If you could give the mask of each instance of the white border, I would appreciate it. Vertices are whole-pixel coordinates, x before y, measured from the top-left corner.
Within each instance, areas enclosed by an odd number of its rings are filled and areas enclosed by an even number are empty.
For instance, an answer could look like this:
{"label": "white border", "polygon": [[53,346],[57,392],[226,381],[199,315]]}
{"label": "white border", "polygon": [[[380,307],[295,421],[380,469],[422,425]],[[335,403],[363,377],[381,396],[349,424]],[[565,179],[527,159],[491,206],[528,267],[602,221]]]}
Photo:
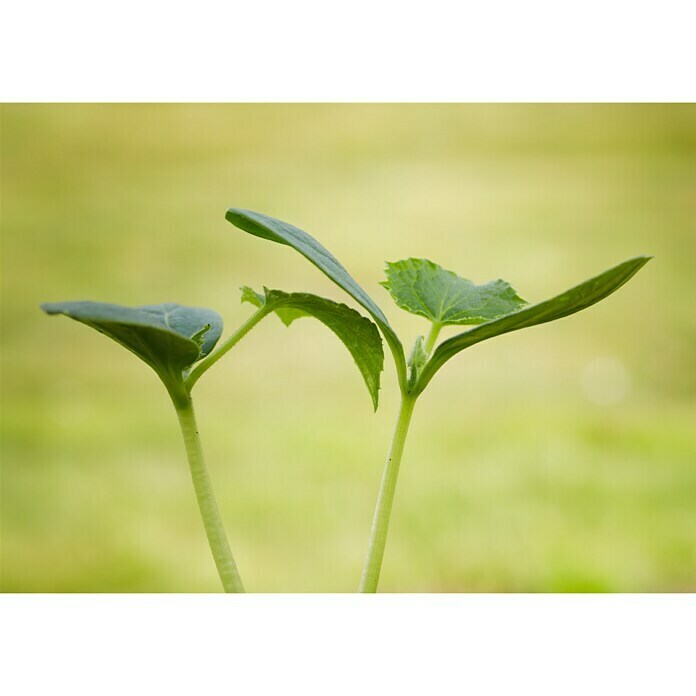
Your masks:
{"label": "white border", "polygon": [[[59,3],[24,0],[3,6],[0,48],[0,99],[6,101],[688,101],[694,98],[694,2],[539,2],[393,2],[354,0],[350,3],[296,2],[210,3],[138,2],[102,3],[68,0]],[[696,601],[685,595],[525,596],[257,596],[239,597],[134,595],[111,596],[7,596],[0,597],[0,653],[3,694],[206,694],[404,694],[612,694],[694,694],[693,654]]]}
{"label": "white border", "polygon": [[405,0],[353,0],[349,3],[321,0],[268,0],[182,3],[146,0],[114,2],[24,0],[3,4],[0,49],[0,99],[7,101],[516,101],[689,101],[696,97],[694,78],[696,6],[691,0],[629,1],[488,0],[484,2],[440,0],[418,3]]}
{"label": "white border", "polygon": [[696,683],[693,660],[696,603],[691,595],[382,595],[374,597],[343,595],[17,595],[0,597],[3,693],[19,696],[51,693],[98,696],[133,694],[316,694],[336,696],[362,694],[526,694],[555,696],[693,694]]}

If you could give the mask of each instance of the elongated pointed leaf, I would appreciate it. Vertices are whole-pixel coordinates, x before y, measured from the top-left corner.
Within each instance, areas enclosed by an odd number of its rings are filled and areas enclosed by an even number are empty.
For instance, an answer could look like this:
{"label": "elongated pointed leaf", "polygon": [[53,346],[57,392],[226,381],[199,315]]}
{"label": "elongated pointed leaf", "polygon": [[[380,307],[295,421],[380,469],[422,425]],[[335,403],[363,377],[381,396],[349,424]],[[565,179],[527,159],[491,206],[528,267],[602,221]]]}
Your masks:
{"label": "elongated pointed leaf", "polygon": [[374,323],[348,306],[309,293],[286,293],[282,291],[264,288],[264,293],[260,294],[245,286],[242,290],[242,301],[250,302],[258,307],[265,307],[275,312],[287,327],[300,317],[310,316],[319,320],[335,333],[349,351],[362,375],[373,402],[374,409],[377,410],[380,384],[380,375],[383,368],[384,356],[381,337]]}
{"label": "elongated pointed leaf", "polygon": [[186,307],[172,303],[149,305],[134,308],[105,303],[79,301],[41,304],[41,308],[50,315],[62,314],[91,327],[115,340],[151,366],[165,382],[181,381],[183,371],[211,351],[220,337],[222,329],[222,318],[210,309]]}
{"label": "elongated pointed leaf", "polygon": [[253,235],[291,247],[304,256],[368,311],[379,327],[388,343],[394,357],[400,384],[406,385],[406,370],[403,346],[382,311],[333,255],[310,235],[302,230],[290,224],[262,214],[247,210],[231,208],[226,212],[226,219],[237,227]]}
{"label": "elongated pointed leaf", "polygon": [[423,370],[414,393],[420,393],[446,361],[461,351],[477,343],[502,334],[556,320],[578,312],[600,301],[615,291],[630,279],[651,257],[641,256],[626,261],[585,282],[557,296],[486,323],[451,338],[439,345]]}
{"label": "elongated pointed leaf", "polygon": [[398,306],[405,310],[428,319],[434,323],[442,325],[462,325],[483,323],[515,311],[527,304],[506,281],[499,279],[479,286],[426,259],[410,258],[396,262],[388,262],[386,272],[387,280],[381,283],[387,289]]}

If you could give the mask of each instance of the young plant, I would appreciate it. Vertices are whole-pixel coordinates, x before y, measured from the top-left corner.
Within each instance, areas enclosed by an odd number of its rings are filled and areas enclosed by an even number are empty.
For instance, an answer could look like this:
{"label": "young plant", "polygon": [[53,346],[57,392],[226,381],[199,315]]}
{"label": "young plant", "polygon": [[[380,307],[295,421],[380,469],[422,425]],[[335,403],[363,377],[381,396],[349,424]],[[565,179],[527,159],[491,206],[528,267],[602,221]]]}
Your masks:
{"label": "young plant", "polygon": [[[387,280],[383,283],[398,306],[430,321],[430,330],[426,338],[418,336],[407,360],[401,342],[381,310],[332,254],[307,233],[285,222],[251,211],[232,208],[226,214],[227,221],[253,235],[292,247],[317,267],[370,313],[386,340],[394,359],[401,398],[399,409],[378,496],[360,587],[361,592],[376,592],[383,559],[398,473],[413,412],[417,399],[443,365],[461,351],[479,342],[510,332],[563,318],[589,307],[608,296],[629,280],[651,257],[641,256],[630,259],[550,299],[531,305],[521,298],[509,283],[499,279],[479,286],[425,259],[409,259],[387,264]],[[443,326],[475,325],[472,329],[459,333],[436,346],[439,333]]]}
{"label": "young plant", "polygon": [[191,391],[202,375],[235,345],[268,314],[275,312],[287,327],[299,317],[311,316],[320,320],[342,340],[356,361],[376,409],[380,377],[383,366],[382,342],[378,330],[372,322],[347,306],[307,293],[290,293],[265,289],[262,295],[246,287],[242,287],[242,300],[257,306],[257,311],[214,352],[222,331],[222,318],[210,309],[186,307],[176,304],[148,305],[134,308],[95,302],[44,303],[41,308],[50,315],[62,314],[91,327],[111,338],[139,357],[153,369],[167,389],[175,409],[183,438],[197,501],[211,551],[225,592],[244,592],[244,587],[228,542],[204,458],[196,421]]}

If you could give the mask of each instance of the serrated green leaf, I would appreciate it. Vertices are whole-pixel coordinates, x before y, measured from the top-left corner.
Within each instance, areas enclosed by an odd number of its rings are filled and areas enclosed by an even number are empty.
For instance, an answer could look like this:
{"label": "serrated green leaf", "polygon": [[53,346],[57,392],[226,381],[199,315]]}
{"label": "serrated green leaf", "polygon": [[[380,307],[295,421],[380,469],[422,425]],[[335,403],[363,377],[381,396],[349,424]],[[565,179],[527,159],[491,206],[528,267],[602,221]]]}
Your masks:
{"label": "serrated green leaf", "polygon": [[610,295],[625,283],[653,257],[641,256],[626,261],[548,300],[532,305],[459,334],[441,343],[434,352],[419,378],[415,393],[420,393],[446,361],[461,351],[477,343],[502,334],[556,320],[570,315],[589,307]]}
{"label": "serrated green leaf", "polygon": [[[241,301],[250,303],[259,308],[264,307],[267,302],[267,296],[256,292],[251,288],[243,285],[240,289],[242,293]],[[285,325],[289,326],[295,319],[309,315],[301,310],[287,307],[278,307],[273,310]],[[264,289],[266,293],[271,292],[266,287]]]}
{"label": "serrated green leaf", "polygon": [[373,402],[374,409],[377,410],[380,384],[380,375],[383,368],[384,356],[380,334],[373,322],[348,306],[309,293],[286,293],[282,291],[264,288],[264,294],[257,293],[245,285],[242,289],[242,302],[249,302],[259,308],[264,307],[276,313],[287,327],[298,318],[309,316],[316,318],[329,328],[344,344],[351,354],[362,375]]}
{"label": "serrated green leaf", "polygon": [[241,303],[247,302],[258,308],[260,308],[264,306],[266,300],[265,295],[256,292],[248,286],[243,286],[240,288],[241,292]]}
{"label": "serrated green leaf", "polygon": [[262,214],[247,210],[231,208],[226,212],[226,219],[240,229],[261,238],[292,247],[306,258],[368,311],[379,327],[387,342],[394,357],[400,384],[405,387],[407,381],[404,351],[401,343],[382,311],[352,277],[338,260],[324,247],[306,232],[290,224]]}
{"label": "serrated green leaf", "polygon": [[222,332],[222,318],[215,312],[208,309],[187,307],[172,303],[149,305],[134,308],[100,302],[79,301],[41,304],[41,308],[50,315],[62,314],[89,326],[106,335],[125,347],[153,368],[165,383],[180,382],[184,371],[213,349]]}
{"label": "serrated green leaf", "polygon": [[387,280],[381,283],[388,291],[398,306],[407,311],[426,318],[434,323],[442,325],[457,325],[480,324],[516,311],[527,304],[506,281],[500,279],[481,285],[477,285],[427,259],[410,258],[400,261],[387,263]]}

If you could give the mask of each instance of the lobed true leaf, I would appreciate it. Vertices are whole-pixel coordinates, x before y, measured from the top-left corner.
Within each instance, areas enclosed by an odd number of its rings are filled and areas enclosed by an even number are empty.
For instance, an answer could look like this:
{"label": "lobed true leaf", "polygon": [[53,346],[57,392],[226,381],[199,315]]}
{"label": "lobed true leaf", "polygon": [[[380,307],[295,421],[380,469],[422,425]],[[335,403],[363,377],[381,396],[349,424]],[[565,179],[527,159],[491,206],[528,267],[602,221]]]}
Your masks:
{"label": "lobed true leaf", "polygon": [[395,262],[388,262],[386,272],[387,280],[381,283],[388,291],[398,306],[407,311],[426,318],[436,324],[453,325],[479,324],[513,312],[527,304],[506,281],[499,279],[479,286],[427,259],[410,258]]}

